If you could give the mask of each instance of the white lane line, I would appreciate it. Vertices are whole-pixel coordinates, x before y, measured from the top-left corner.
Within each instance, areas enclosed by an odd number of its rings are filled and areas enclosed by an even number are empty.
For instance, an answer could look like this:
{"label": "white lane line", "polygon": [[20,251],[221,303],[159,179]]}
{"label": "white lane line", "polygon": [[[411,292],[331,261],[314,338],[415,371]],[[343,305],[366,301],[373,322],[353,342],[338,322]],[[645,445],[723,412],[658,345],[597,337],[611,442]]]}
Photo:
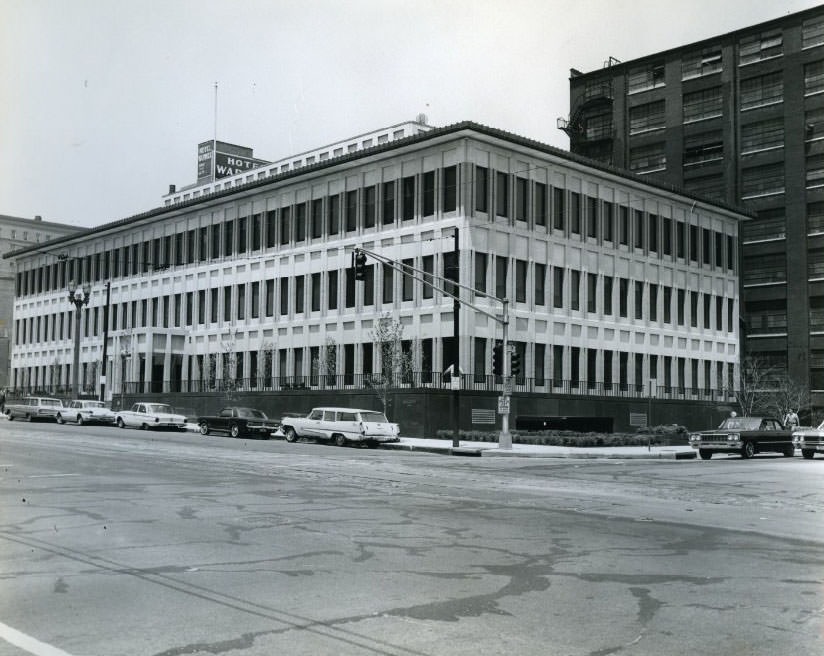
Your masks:
{"label": "white lane line", "polygon": [[20,648],[29,653],[39,656],[71,656],[71,654],[53,646],[40,641],[9,626],[0,622],[0,637],[7,642]]}
{"label": "white lane line", "polygon": [[55,474],[35,475],[31,475],[25,478],[35,478],[58,477],[69,477],[78,476],[81,474],[75,473],[65,473],[61,474]]}

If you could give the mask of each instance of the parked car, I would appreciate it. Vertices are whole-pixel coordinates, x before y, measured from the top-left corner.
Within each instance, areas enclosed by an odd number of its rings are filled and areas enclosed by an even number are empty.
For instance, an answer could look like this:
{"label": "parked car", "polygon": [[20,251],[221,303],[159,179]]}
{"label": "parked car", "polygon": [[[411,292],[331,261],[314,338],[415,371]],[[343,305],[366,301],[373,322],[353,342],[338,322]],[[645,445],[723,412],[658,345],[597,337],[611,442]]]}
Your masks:
{"label": "parked car", "polygon": [[276,421],[270,420],[264,412],[253,408],[229,406],[222,408],[216,416],[204,416],[197,419],[201,435],[208,435],[213,432],[226,432],[232,437],[236,437],[248,435],[269,438],[271,434],[277,430],[279,425]]}
{"label": "parked car", "polygon": [[768,452],[777,452],[791,458],[794,454],[792,431],[784,429],[778,419],[759,417],[731,417],[724,420],[718,429],[691,434],[689,440],[691,446],[698,451],[701,458],[707,460],[715,453],[738,453],[745,459],[750,458],[757,453]]}
{"label": "parked car", "polygon": [[806,459],[810,459],[814,458],[816,452],[824,453],[824,422],[823,420],[817,428],[810,427],[794,429],[792,438],[794,446],[801,450],[802,456]]}
{"label": "parked car", "polygon": [[362,443],[374,448],[378,443],[399,441],[399,425],[390,422],[382,412],[361,409],[322,407],[313,409],[307,417],[282,417],[281,427],[287,441],[292,442],[304,437],[334,441],[337,446],[344,446],[350,443]]}
{"label": "parked car", "polygon": [[63,407],[63,403],[60,399],[44,397],[25,397],[16,402],[7,402],[5,406],[5,411],[9,420],[13,421],[17,417],[23,418],[29,422],[42,419],[49,420],[55,420],[58,413]]}
{"label": "parked car", "polygon": [[119,411],[116,415],[116,423],[120,428],[131,427],[137,427],[145,430],[150,429],[159,429],[164,428],[182,430],[186,430],[186,417],[176,413],[170,405],[162,403],[146,402],[140,402],[132,405],[131,409]]}
{"label": "parked car", "polygon": [[93,423],[106,424],[115,424],[115,415],[102,401],[88,400],[73,400],[66,406],[59,411],[56,416],[56,420],[59,425],[68,422],[73,422],[81,425]]}

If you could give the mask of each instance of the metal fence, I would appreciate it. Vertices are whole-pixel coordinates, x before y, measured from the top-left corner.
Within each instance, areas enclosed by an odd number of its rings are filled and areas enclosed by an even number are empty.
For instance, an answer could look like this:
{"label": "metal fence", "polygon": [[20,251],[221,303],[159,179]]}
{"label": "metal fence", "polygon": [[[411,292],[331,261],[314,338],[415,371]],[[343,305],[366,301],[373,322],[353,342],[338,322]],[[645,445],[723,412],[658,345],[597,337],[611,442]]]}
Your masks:
{"label": "metal fence", "polygon": [[[110,392],[115,396],[122,394],[134,395],[146,393],[224,393],[310,390],[314,391],[400,389],[455,389],[452,374],[431,371],[385,376],[378,374],[321,374],[298,376],[200,380],[129,381],[113,387]],[[512,378],[511,392],[603,397],[677,399],[728,402],[736,400],[734,390],[691,387],[674,387],[645,384],[631,384],[627,382],[607,383],[581,380],[517,377]],[[460,375],[460,390],[504,392],[504,382],[502,376],[469,373]],[[6,395],[12,398],[27,395],[73,397],[71,386],[41,386],[10,388]],[[95,398],[97,391],[92,386],[84,385],[77,396]]]}

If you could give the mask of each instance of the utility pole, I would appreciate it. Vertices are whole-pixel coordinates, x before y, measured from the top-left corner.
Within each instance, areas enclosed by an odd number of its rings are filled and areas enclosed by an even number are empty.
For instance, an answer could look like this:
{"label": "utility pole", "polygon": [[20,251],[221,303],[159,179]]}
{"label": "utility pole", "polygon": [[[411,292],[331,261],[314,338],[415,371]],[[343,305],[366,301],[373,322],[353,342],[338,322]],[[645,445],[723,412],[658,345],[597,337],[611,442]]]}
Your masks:
{"label": "utility pole", "polygon": [[[454,367],[451,377],[453,393],[452,401],[454,421],[452,446],[457,449],[460,445],[460,390],[462,383],[460,364],[460,289],[457,285],[452,288],[454,292],[453,303],[453,330],[454,352]],[[452,278],[456,283],[460,284],[459,243],[459,230],[456,226],[454,230],[453,265],[453,273]]]}
{"label": "utility pole", "polygon": [[107,377],[107,351],[108,343],[109,321],[110,301],[111,281],[106,281],[106,297],[103,320],[104,321],[103,334],[102,365],[102,373],[100,376],[100,395],[99,400],[105,403],[105,396]]}
{"label": "utility pole", "polygon": [[508,299],[503,299],[502,335],[503,335],[502,347],[503,361],[503,393],[499,400],[502,419],[502,429],[499,438],[499,448],[504,449],[512,449],[512,438],[509,429],[510,399],[512,381],[511,372],[511,355],[509,347],[509,332]]}
{"label": "utility pole", "polygon": [[79,375],[81,316],[81,311],[84,305],[88,305],[91,291],[89,285],[81,286],[70,280],[68,299],[76,308],[75,317],[74,340],[74,348],[72,370],[72,394],[76,399],[79,395]]}

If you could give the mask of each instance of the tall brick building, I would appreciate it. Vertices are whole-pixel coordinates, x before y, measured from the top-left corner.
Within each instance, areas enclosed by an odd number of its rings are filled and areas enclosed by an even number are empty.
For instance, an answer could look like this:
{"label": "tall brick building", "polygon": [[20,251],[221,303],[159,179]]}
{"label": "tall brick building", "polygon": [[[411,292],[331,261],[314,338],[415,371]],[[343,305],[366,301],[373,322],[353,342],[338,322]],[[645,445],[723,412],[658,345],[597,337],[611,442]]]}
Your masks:
{"label": "tall brick building", "polygon": [[757,219],[744,223],[742,239],[742,320],[745,351],[760,356],[788,372],[795,381],[810,384],[813,408],[824,409],[824,7],[818,7],[623,63],[610,56],[602,69],[587,73],[571,70],[569,117],[557,123],[570,137],[570,151],[678,185],[686,191],[744,206],[757,212]]}

